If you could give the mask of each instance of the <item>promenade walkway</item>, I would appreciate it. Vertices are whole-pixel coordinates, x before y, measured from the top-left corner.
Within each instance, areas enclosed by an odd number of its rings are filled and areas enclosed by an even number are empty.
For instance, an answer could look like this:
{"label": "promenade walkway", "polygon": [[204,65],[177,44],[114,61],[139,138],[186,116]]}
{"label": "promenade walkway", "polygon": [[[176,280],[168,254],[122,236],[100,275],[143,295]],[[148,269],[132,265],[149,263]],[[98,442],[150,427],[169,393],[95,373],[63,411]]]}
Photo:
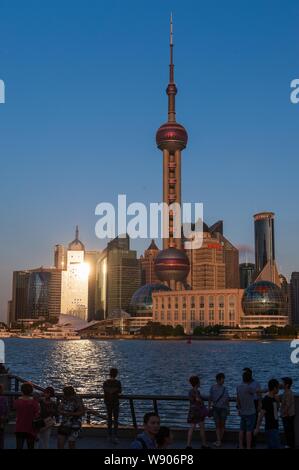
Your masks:
{"label": "promenade walkway", "polygon": [[[84,426],[77,442],[77,449],[109,449],[113,450],[122,449],[129,449],[130,445],[134,438],[135,432],[132,430],[129,435],[125,431],[125,435],[121,436],[117,445],[112,444],[107,438],[105,433],[103,433],[103,429],[99,430],[92,427],[84,428]],[[174,442],[171,448],[174,449],[185,449],[186,446],[187,432],[180,431],[178,434],[174,433]],[[15,438],[12,425],[7,434],[6,433],[5,444],[5,449],[15,449]],[[238,437],[236,433],[234,436],[227,436],[233,438],[233,439],[223,443],[221,449],[236,449],[237,450]],[[201,447],[199,431],[194,433],[193,444],[193,449],[200,449]],[[207,431],[207,436],[209,444],[216,451],[220,449],[213,447],[213,443],[215,440],[215,433]],[[51,438],[50,447],[52,449],[57,449],[57,441],[55,429]],[[257,442],[257,449],[265,449],[266,447],[264,443]],[[36,446],[38,449],[38,442]]]}

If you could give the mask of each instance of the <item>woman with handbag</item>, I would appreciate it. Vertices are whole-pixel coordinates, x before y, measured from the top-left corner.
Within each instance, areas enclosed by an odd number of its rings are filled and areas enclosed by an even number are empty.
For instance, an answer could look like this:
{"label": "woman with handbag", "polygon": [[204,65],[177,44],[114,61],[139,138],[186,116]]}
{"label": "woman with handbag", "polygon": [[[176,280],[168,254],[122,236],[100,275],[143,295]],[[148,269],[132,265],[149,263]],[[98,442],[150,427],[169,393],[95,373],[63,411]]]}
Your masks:
{"label": "woman with handbag", "polygon": [[39,449],[48,449],[50,440],[51,434],[52,429],[55,424],[55,419],[58,415],[58,407],[55,398],[55,392],[53,387],[50,386],[45,389],[43,394],[40,400],[40,407],[41,411],[40,414],[40,418],[43,422],[43,426],[39,432]]}
{"label": "woman with handbag", "polygon": [[190,403],[188,417],[187,422],[191,425],[188,432],[187,445],[187,449],[192,449],[191,444],[193,432],[197,426],[201,427],[200,428],[200,432],[202,444],[202,449],[208,449],[209,447],[206,440],[205,427],[205,419],[209,414],[208,410],[205,406],[202,398],[201,397],[199,388],[200,386],[200,380],[198,376],[191,376],[189,380],[192,388],[189,392],[189,399]]}
{"label": "woman with handbag", "polygon": [[75,449],[77,440],[81,429],[82,421],[82,417],[85,412],[83,403],[81,399],[77,396],[75,391],[72,386],[66,386],[63,390],[63,397],[60,404],[58,408],[58,413],[62,416],[62,420],[60,425],[58,429],[58,449],[63,449],[67,441],[70,449]]}

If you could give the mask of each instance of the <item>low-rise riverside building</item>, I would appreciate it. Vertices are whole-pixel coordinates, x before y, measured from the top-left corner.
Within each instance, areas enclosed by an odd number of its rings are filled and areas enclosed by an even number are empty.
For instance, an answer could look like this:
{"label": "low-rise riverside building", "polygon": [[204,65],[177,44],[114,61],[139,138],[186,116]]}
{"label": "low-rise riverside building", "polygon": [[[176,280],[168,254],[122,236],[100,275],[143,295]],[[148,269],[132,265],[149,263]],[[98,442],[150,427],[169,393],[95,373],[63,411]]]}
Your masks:
{"label": "low-rise riverside building", "polygon": [[216,290],[200,290],[170,291],[153,293],[153,321],[174,326],[183,325],[186,334],[191,334],[196,326],[200,326],[204,327],[217,325],[226,326],[233,328],[239,325],[242,312],[242,308],[241,304],[243,293],[243,289],[220,289]]}

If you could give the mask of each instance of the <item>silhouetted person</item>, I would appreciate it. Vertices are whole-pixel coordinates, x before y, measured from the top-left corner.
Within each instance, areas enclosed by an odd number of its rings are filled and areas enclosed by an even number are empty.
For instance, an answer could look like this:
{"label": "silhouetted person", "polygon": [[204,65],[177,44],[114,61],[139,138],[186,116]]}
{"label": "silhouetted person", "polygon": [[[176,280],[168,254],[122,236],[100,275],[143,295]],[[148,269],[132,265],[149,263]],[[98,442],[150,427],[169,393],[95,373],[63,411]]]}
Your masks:
{"label": "silhouetted person", "polygon": [[156,441],[158,450],[159,449],[166,449],[170,447],[172,445],[173,441],[173,436],[171,431],[169,427],[163,426],[161,426],[156,436]]}
{"label": "silhouetted person", "polygon": [[295,416],[295,400],[294,395],[291,389],[293,381],[290,377],[282,377],[284,392],[281,397],[281,415],[283,423],[284,430],[286,442],[286,446],[289,448],[295,448],[295,430],[294,426]]}
{"label": "silhouetted person", "polygon": [[40,407],[38,402],[33,396],[33,386],[29,383],[24,383],[21,387],[22,396],[15,400],[14,405],[15,410],[16,408],[16,445],[17,449],[23,449],[26,440],[28,449],[34,449],[37,432],[33,427],[33,421],[38,418],[40,411]]}
{"label": "silhouetted person", "polygon": [[63,449],[67,441],[70,449],[75,449],[77,440],[79,436],[82,424],[82,417],[85,412],[83,404],[82,399],[76,395],[75,389],[71,386],[66,386],[63,390],[63,397],[61,401],[58,409],[58,413],[62,416],[62,420],[60,425],[58,429],[58,448]]}
{"label": "silhouetted person", "polygon": [[263,419],[265,416],[265,429],[268,449],[279,449],[281,446],[280,442],[279,429],[279,418],[278,420],[279,402],[280,400],[278,395],[279,387],[279,382],[275,379],[271,379],[268,384],[268,394],[263,398],[261,411],[260,411],[256,428],[255,433],[256,434],[259,432],[260,426]]}
{"label": "silhouetted person", "polygon": [[5,425],[7,421],[9,409],[8,406],[8,402],[7,398],[3,395],[4,391],[4,387],[1,383],[0,385],[0,449],[4,449],[4,447]]}
{"label": "silhouetted person", "polygon": [[118,443],[117,434],[118,430],[119,408],[119,397],[122,391],[122,387],[120,381],[116,379],[118,371],[115,367],[110,369],[109,379],[103,383],[104,397],[104,401],[106,406],[107,414],[108,438],[112,440],[112,442],[116,444]]}

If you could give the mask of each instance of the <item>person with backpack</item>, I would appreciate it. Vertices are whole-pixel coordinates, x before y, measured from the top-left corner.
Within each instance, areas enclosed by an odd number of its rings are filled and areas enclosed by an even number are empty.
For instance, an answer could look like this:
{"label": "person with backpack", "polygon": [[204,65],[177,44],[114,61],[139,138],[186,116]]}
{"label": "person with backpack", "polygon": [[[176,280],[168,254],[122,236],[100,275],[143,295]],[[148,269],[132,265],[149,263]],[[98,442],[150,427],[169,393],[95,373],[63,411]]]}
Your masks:
{"label": "person with backpack", "polygon": [[211,387],[209,397],[209,410],[212,404],[213,415],[215,423],[217,440],[214,444],[217,447],[221,447],[225,429],[225,425],[227,417],[229,413],[229,396],[227,388],[224,386],[225,376],[223,373],[218,373],[216,376],[216,384]]}
{"label": "person with backpack", "polygon": [[136,438],[132,443],[130,447],[132,449],[146,450],[149,449],[156,449],[157,447],[156,437],[160,429],[160,419],[158,414],[154,412],[149,412],[144,415],[143,423],[144,425],[144,431],[139,435]]}
{"label": "person with backpack", "polygon": [[79,436],[82,425],[82,418],[85,414],[85,410],[84,405],[81,398],[77,394],[72,386],[65,386],[63,389],[63,396],[58,407],[58,413],[61,417],[61,421],[57,431],[57,439],[58,449],[64,449],[66,443],[68,442],[69,449],[76,449],[76,442]]}
{"label": "person with backpack", "polygon": [[118,375],[118,371],[115,367],[110,369],[109,378],[103,384],[104,400],[107,412],[107,417],[108,439],[110,440],[115,444],[119,443],[118,442],[117,434],[118,430],[119,408],[119,397],[122,392],[122,386],[120,381],[116,378]]}

